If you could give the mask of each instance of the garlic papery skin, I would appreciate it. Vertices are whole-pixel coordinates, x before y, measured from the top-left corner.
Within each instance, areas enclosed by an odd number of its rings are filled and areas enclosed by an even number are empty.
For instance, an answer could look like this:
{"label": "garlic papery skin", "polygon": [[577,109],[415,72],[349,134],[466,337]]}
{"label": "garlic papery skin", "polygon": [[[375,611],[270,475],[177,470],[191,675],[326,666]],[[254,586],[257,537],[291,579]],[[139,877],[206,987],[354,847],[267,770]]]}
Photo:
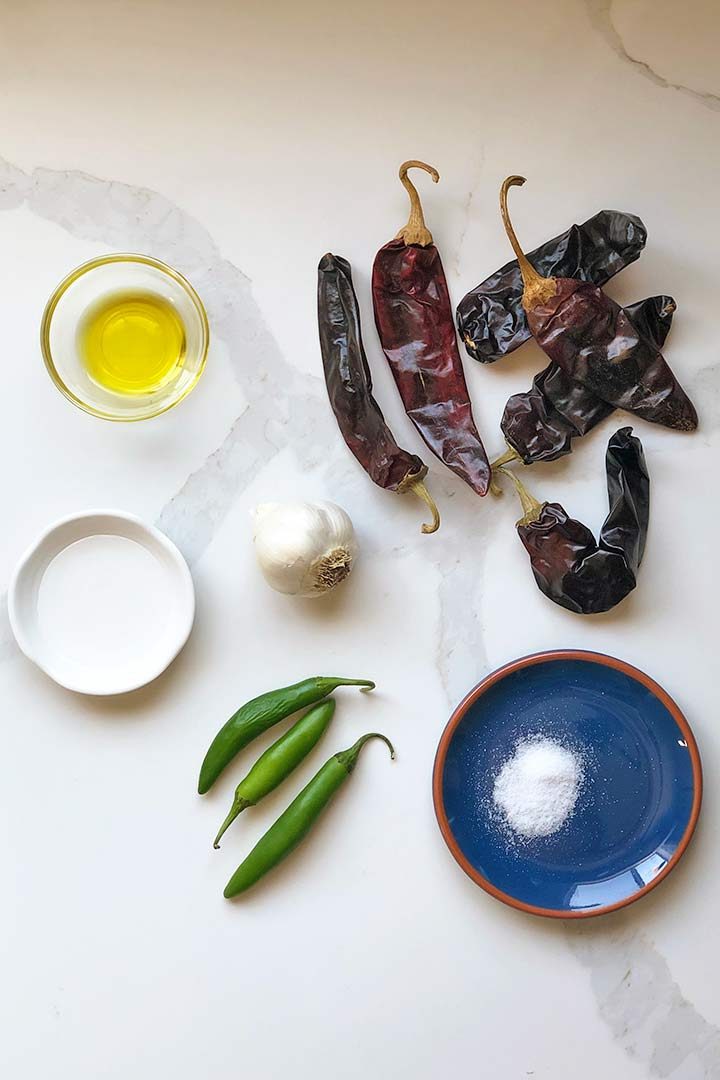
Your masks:
{"label": "garlic papery skin", "polygon": [[357,554],[357,543],[351,519],[342,508],[331,502],[262,503],[254,511],[254,544],[258,562],[267,583],[274,589],[285,594],[306,597],[319,596],[333,588],[347,577],[351,570]]}

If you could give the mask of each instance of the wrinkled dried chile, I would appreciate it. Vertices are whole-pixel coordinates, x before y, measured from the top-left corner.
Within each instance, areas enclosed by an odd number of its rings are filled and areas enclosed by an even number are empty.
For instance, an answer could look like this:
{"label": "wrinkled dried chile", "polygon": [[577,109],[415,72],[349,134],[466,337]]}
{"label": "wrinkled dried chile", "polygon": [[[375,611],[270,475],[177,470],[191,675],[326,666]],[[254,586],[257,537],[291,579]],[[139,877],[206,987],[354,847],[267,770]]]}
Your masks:
{"label": "wrinkled dried chile", "polygon": [[[575,278],[603,285],[612,277],[639,257],[646,243],[647,234],[643,222],[637,217],[617,211],[602,210],[581,225],[576,225],[529,253],[529,261],[542,275]],[[523,282],[517,260],[512,260],[468,293],[459,304],[457,310],[458,330],[470,356],[483,363],[491,363],[516,349],[531,336],[522,302]]]}
{"label": "wrinkled dried chile", "polygon": [[504,181],[501,192],[501,211],[506,232],[517,257],[524,284],[523,301],[529,329],[548,356],[573,382],[580,383],[607,404],[633,412],[647,420],[679,430],[695,430],[698,416],[692,404],[654,343],[631,322],[626,311],[605,295],[598,286],[578,279],[541,276],[524,255],[511,225],[507,209],[507,193],[510,187],[524,184],[524,177],[512,176]]}
{"label": "wrinkled dried chile", "polygon": [[[573,382],[557,364],[552,363],[536,376],[529,391],[511,396],[506,405],[500,425],[510,448],[527,465],[540,461],[552,461],[572,451],[571,441],[578,436],[583,436],[614,410],[613,406],[604,401],[582,384]],[[669,296],[657,296],[634,304],[624,309],[632,323],[659,351],[667,337],[675,310],[675,301]],[[513,455],[505,455],[506,462]]]}
{"label": "wrinkled dried chile", "polygon": [[530,495],[512,472],[502,469],[503,473],[513,480],[522,501],[524,516],[517,525],[517,531],[529,556],[536,582],[547,597],[566,609],[583,614],[596,614],[612,609],[635,588],[637,572],[643,557],[649,521],[649,479],[641,441],[632,435],[632,428],[622,428],[610,439],[606,457],[606,466],[609,512],[596,541],[592,532],[582,523],[569,517],[563,507],[556,503],[541,504]]}
{"label": "wrinkled dried chile", "polygon": [[399,493],[412,492],[422,498],[429,506],[433,515],[432,524],[421,526],[424,533],[434,532],[439,526],[438,511],[423,482],[428,469],[421,460],[398,446],[372,393],[372,379],[362,340],[359,307],[353,285],[350,264],[340,256],[326,254],[320,261],[318,269],[318,323],[325,378],[331,405],[346,444],[373,481],[382,488]]}
{"label": "wrinkled dried chile", "polygon": [[396,238],[379,250],[373,266],[372,285],[375,319],[381,343],[407,413],[431,451],[479,494],[486,494],[490,480],[490,468],[474,419],[458,347],[447,284],[439,253],[425,224],[417,191],[407,175],[409,167],[423,168],[437,183],[438,175],[434,168],[417,161],[408,161],[400,167],[400,178],[410,196],[411,210],[409,221]]}

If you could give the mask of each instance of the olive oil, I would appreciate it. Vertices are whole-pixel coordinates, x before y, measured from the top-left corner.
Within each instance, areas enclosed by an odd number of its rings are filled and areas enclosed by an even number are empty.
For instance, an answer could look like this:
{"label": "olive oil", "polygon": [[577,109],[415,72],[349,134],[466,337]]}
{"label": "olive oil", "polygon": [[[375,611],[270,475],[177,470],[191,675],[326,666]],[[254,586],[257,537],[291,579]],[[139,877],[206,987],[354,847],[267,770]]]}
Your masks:
{"label": "olive oil", "polygon": [[159,390],[179,374],[186,355],[185,328],[174,306],[161,295],[148,291],[118,291],[104,295],[88,308],[79,323],[77,335],[78,353],[90,379],[105,390],[126,395],[150,394]]}

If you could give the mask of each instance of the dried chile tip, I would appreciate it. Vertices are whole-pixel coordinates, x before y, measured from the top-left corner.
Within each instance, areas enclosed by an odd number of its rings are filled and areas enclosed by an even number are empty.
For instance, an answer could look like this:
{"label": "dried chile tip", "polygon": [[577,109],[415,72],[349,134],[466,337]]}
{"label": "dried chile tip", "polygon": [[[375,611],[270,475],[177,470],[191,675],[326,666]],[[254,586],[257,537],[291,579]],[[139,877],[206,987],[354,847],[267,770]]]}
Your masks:
{"label": "dried chile tip", "polygon": [[318,265],[319,272],[332,271],[339,267],[343,272],[349,271],[349,263],[343,257],[328,251],[327,253],[322,256]]}

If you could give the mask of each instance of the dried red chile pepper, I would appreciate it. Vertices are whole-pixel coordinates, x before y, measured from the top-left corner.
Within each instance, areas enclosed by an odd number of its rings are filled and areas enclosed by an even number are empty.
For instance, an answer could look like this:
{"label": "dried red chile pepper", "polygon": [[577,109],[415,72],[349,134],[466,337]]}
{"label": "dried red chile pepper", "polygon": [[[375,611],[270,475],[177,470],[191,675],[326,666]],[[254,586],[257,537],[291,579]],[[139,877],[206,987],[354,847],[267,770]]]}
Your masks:
{"label": "dried red chile pepper", "polygon": [[501,211],[506,232],[517,257],[524,284],[523,303],[530,331],[551,360],[574,382],[581,384],[607,404],[633,412],[647,420],[680,430],[694,430],[697,426],[697,415],[692,404],[654,343],[630,321],[627,312],[607,296],[594,284],[571,278],[542,277],[524,255],[512,227],[507,210],[507,193],[510,187],[524,184],[524,177],[512,176],[504,181],[501,191]]}
{"label": "dried red chile pepper", "polygon": [[[645,245],[647,236],[644,224],[637,216],[604,209],[582,224],[576,225],[529,253],[528,258],[536,269],[545,276],[560,276],[590,281],[602,286],[612,277],[639,257]],[[483,363],[491,363],[516,349],[531,336],[522,302],[523,282],[517,260],[512,260],[469,292],[461,301],[457,309],[458,330],[470,356]]]}
{"label": "dried red chile pepper", "polygon": [[428,469],[421,460],[398,446],[372,393],[372,379],[362,340],[359,307],[353,285],[350,263],[338,256],[327,254],[320,261],[318,269],[318,323],[325,378],[331,405],[346,444],[373,481],[382,488],[402,494],[410,491],[422,498],[430,507],[433,517],[432,524],[422,526],[422,532],[429,533],[436,531],[440,521],[437,509],[423,482]]}
{"label": "dried red chile pepper", "polygon": [[581,614],[596,614],[613,608],[635,588],[638,569],[643,557],[649,521],[649,478],[640,440],[632,435],[632,428],[623,428],[611,437],[607,450],[606,465],[609,512],[600,532],[599,542],[584,524],[569,517],[561,505],[556,503],[539,504],[525,489],[514,473],[503,468],[501,472],[513,480],[523,505],[524,515],[517,525],[517,531],[529,555],[536,582],[543,593],[560,606]]}
{"label": "dried red chile pepper", "polygon": [[418,193],[406,174],[410,167],[423,168],[437,182],[439,176],[435,169],[419,161],[408,161],[401,166],[399,176],[410,196],[411,210],[407,225],[377,253],[373,267],[372,288],[375,317],[379,337],[407,413],[431,451],[479,494],[486,494],[490,480],[490,468],[473,416],[458,346],[447,284],[439,253],[425,224]]}
{"label": "dried red chile pepper", "polygon": [[[527,465],[540,461],[551,461],[572,451],[571,441],[578,436],[583,436],[613,411],[613,407],[582,384],[573,382],[557,364],[552,363],[536,376],[529,391],[511,396],[505,406],[501,426],[510,450],[499,462],[504,463],[518,458]],[[669,296],[657,296],[627,307],[625,311],[632,324],[659,350],[667,337],[675,310],[675,301]]]}

